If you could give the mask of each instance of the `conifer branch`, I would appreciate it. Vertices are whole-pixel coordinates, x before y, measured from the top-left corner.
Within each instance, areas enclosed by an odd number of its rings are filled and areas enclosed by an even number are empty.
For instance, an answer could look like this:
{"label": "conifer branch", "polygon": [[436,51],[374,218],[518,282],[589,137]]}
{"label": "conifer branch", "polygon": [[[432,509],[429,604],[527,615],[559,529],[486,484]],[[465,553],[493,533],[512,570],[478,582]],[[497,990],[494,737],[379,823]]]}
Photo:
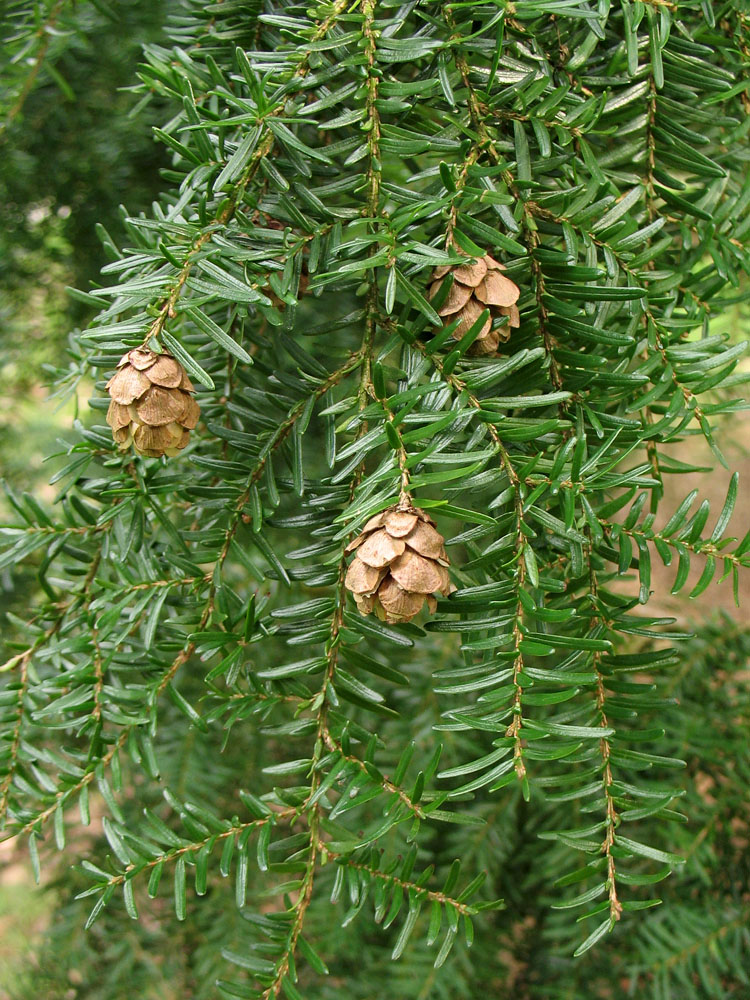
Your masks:
{"label": "conifer branch", "polygon": [[[144,51],[137,89],[165,125],[154,132],[169,158],[157,204],[124,217],[127,247],[108,237],[103,286],[74,294],[84,307],[110,303],[59,352],[59,386],[111,371],[139,339],[173,359],[132,354],[76,424],[55,474],[60,506],[8,489],[14,523],[0,531],[0,573],[11,602],[0,674],[0,811],[7,839],[26,835],[35,873],[80,858],[83,842],[70,808],[78,801],[98,937],[73,939],[83,902],[70,902],[63,879],[45,983],[71,964],[114,995],[113,969],[129,967],[131,992],[200,991],[257,1000],[371,991],[374,973],[397,998],[537,990],[576,996],[626,982],[650,996],[681,989],[686,1000],[745,988],[735,899],[744,892],[748,701],[742,680],[750,639],[740,624],[701,627],[695,639],[643,607],[661,581],[650,562],[676,563],[675,592],[699,563],[698,597],[717,574],[739,586],[750,561],[750,535],[733,538],[743,494],[733,475],[720,513],[691,493],[665,521],[656,519],[674,474],[699,471],[665,449],[702,431],[718,457],[719,415],[740,411],[742,345],[716,319],[745,317],[740,275],[748,269],[745,140],[747,20],[734,9],[656,1],[598,9],[546,0],[500,10],[491,4],[387,7],[370,0],[332,0],[309,9],[271,2],[199,4],[176,0],[176,17]],[[154,926],[136,919],[141,873],[154,897],[164,867],[175,908],[154,903],[170,961],[141,961]],[[136,459],[116,455],[121,420],[176,445]],[[11,57],[37,42],[22,11]],[[221,875],[206,893],[211,852],[219,846]],[[704,959],[718,939],[725,964],[717,971]],[[247,820],[235,816],[238,774],[243,788]],[[197,901],[187,911],[187,879],[194,871]],[[102,22],[89,10],[64,26]],[[448,960],[461,932],[470,948]],[[401,963],[384,973],[383,948]],[[501,885],[509,906],[489,899]]]}
{"label": "conifer branch", "polygon": [[0,131],[0,136],[7,136],[7,132],[10,126],[22,111],[27,99],[32,92],[38,76],[44,64],[51,40],[54,36],[56,25],[69,0],[56,0],[45,19],[35,31],[35,36],[38,40],[37,50],[20,90],[15,100],[8,111]]}

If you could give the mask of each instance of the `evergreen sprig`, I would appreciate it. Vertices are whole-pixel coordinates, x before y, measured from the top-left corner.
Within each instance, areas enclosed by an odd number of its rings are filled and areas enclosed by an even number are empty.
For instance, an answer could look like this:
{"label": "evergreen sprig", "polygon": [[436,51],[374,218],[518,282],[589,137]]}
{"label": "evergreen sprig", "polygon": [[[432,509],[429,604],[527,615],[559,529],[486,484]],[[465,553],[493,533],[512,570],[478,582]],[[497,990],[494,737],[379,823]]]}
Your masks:
{"label": "evergreen sprig", "polygon": [[[106,410],[103,382],[123,351],[142,343],[171,351],[198,385],[202,422],[182,456],[167,463],[117,454],[106,426],[84,424],[53,479],[59,490],[54,510],[7,490],[16,518],[3,529],[2,571],[37,574],[38,598],[29,617],[11,614],[0,706],[0,822],[10,836],[27,838],[34,866],[73,830],[92,923],[120,904],[133,919],[158,892],[171,897],[178,922],[221,913],[195,978],[231,997],[301,997],[328,962],[330,901],[353,934],[375,915],[394,957],[424,961],[409,935],[425,937],[440,969],[460,936],[469,945],[522,922],[526,886],[552,904],[549,935],[580,957],[630,914],[656,905],[655,887],[690,855],[674,826],[695,815],[679,811],[690,744],[682,740],[671,678],[680,661],[670,620],[646,615],[653,557],[677,566],[673,594],[684,588],[695,556],[704,567],[691,595],[750,566],[750,539],[727,536],[739,489],[735,476],[712,529],[705,500],[691,516],[694,492],[663,522],[659,508],[665,477],[696,469],[669,456],[668,444],[701,435],[721,462],[719,418],[746,406],[735,394],[749,376],[737,366],[745,347],[711,325],[743,297],[738,280],[748,263],[747,98],[747,21],[738,4],[539,1],[524,3],[197,3],[186,1],[172,23],[173,46],[147,45],[138,89],[168,101],[171,116],[154,135],[171,153],[165,194],[150,216],[124,217],[129,247],[105,238],[107,284],[74,295],[98,311],[89,328],[74,334],[59,391],[98,379],[92,410]],[[344,587],[347,545],[357,527],[407,493],[438,521],[449,543],[456,591],[422,624],[387,625],[356,613]],[[456,344],[426,292],[433,268],[489,252],[501,258],[521,291],[521,323],[497,357],[471,357],[472,331]],[[692,970],[692,943],[705,928],[682,916],[684,903],[638,923],[639,973],[663,984],[666,968]],[[89,856],[70,808],[88,825],[93,791],[104,839]],[[715,935],[740,933],[742,905],[711,911]],[[452,996],[470,995],[471,965],[454,960]],[[241,920],[226,914],[222,876],[230,877]],[[612,583],[635,572],[638,595]],[[567,912],[582,907],[582,934]]]}

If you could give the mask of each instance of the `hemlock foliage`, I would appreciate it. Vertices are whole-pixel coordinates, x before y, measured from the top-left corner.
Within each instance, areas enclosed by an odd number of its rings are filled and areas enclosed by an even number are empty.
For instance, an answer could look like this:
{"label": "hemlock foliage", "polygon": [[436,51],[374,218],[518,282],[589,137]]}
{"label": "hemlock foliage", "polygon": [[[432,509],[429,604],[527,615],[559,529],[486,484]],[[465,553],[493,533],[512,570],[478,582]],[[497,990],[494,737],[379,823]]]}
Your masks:
{"label": "hemlock foliage", "polygon": [[[2,573],[36,581],[34,609],[10,614],[0,693],[0,820],[6,835],[27,840],[33,867],[52,866],[55,848],[77,859],[78,902],[70,902],[70,877],[51,955],[75,948],[85,997],[148,994],[156,978],[186,984],[199,997],[368,997],[383,974],[394,997],[472,997],[492,986],[532,997],[624,996],[628,987],[660,997],[741,996],[747,943],[746,746],[739,735],[748,705],[713,673],[713,646],[747,652],[747,637],[727,627],[687,644],[670,620],[648,615],[652,559],[675,566],[674,594],[684,589],[694,559],[704,568],[690,596],[750,565],[750,537],[730,525],[739,489],[736,475],[720,512],[691,493],[676,510],[657,514],[665,477],[694,469],[671,456],[669,444],[701,435],[721,462],[721,417],[741,409],[743,344],[715,331],[712,320],[743,299],[738,280],[748,261],[747,20],[740,4],[533,0],[527,3],[185,3],[171,17],[168,40],[145,46],[138,91],[167,107],[156,138],[168,151],[164,195],[149,215],[125,217],[126,247],[105,236],[104,284],[74,297],[96,314],[71,340],[55,381],[60,394],[94,375],[94,414],[53,479],[59,492],[53,509],[7,490],[16,518],[2,530]],[[446,535],[456,591],[418,624],[388,626],[358,614],[343,585],[346,544],[369,516],[398,501],[403,485]],[[104,420],[106,382],[123,351],[145,340],[176,355],[198,387],[202,419],[185,453],[167,462],[117,454]],[[471,357],[471,332],[456,344],[425,295],[433,268],[490,252],[520,288],[521,325],[493,358]],[[694,789],[705,768],[721,791],[704,797]],[[26,84],[12,76],[2,106],[12,108]],[[694,896],[702,881],[711,887],[699,909]],[[83,905],[91,932],[79,937]]]}

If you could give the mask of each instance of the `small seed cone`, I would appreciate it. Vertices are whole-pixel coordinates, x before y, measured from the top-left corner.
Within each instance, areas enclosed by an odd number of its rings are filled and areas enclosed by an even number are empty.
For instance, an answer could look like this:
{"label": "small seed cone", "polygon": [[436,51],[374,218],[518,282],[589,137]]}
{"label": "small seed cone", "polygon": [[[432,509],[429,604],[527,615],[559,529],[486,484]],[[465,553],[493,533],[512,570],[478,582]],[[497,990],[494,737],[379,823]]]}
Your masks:
{"label": "small seed cone", "polygon": [[374,610],[380,619],[390,623],[408,622],[418,614],[426,601],[430,612],[434,613],[437,603],[434,593],[439,592],[446,596],[454,589],[447,570],[449,563],[444,546],[444,538],[436,529],[434,521],[422,510],[407,504],[399,504],[371,518],[365,525],[361,533],[347,548],[347,552],[357,551],[348,569],[344,584],[352,593],[361,613],[366,616]]}
{"label": "small seed cone", "polygon": [[[448,275],[452,274],[453,282],[446,300],[438,311],[447,326],[458,319],[458,325],[453,334],[453,338],[460,341],[487,308],[490,312],[468,353],[475,355],[484,355],[494,353],[500,343],[509,340],[511,328],[520,326],[520,316],[516,304],[521,292],[512,280],[502,274],[504,266],[488,255],[466,264],[440,266],[434,270],[429,293],[430,300],[437,295]],[[493,320],[508,316],[508,323],[500,325],[493,324]]]}
{"label": "small seed cone", "polygon": [[137,348],[126,353],[118,364],[116,373],[106,384],[111,400],[106,419],[112,429],[114,439],[121,451],[126,451],[132,445],[137,453],[151,457],[175,455],[188,444],[191,429],[196,426],[199,416],[199,408],[192,395],[194,388],[179,362],[167,353],[158,354],[144,348]]}

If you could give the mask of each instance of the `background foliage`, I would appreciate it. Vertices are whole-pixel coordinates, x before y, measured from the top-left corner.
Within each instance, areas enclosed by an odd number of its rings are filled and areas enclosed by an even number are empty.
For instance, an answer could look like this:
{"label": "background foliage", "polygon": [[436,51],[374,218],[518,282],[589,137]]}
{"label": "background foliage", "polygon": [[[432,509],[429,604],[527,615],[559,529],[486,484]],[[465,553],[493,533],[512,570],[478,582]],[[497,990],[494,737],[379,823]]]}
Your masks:
{"label": "background foliage", "polygon": [[[399,997],[475,996],[479,988],[532,997],[743,996],[747,945],[747,634],[728,620],[686,642],[682,628],[649,609],[652,559],[674,566],[674,589],[699,597],[718,575],[735,581],[750,562],[750,537],[728,523],[741,496],[736,477],[715,516],[694,494],[656,519],[666,480],[698,468],[676,457],[674,445],[698,436],[721,462],[722,416],[741,411],[743,343],[720,320],[743,309],[740,275],[747,263],[747,24],[740,5],[536,2],[521,5],[401,3],[259,4],[227,1],[213,5],[15,5],[4,78],[4,234],[13,265],[2,277],[10,346],[44,313],[35,351],[9,351],[14,393],[28,392],[41,361],[55,363],[57,392],[93,389],[92,412],[61,445],[52,506],[25,489],[35,477],[16,469],[1,569],[10,609],[0,695],[0,819],[8,836],[27,842],[35,871],[60,872],[54,930],[20,995],[157,996],[370,996],[390,954],[389,990]],[[358,616],[343,590],[344,544],[368,515],[396,500],[404,468],[414,496],[447,535],[458,591],[421,624],[389,627]],[[185,455],[168,463],[117,455],[103,421],[103,383],[123,349],[148,337],[175,352],[201,387],[202,423]],[[458,260],[455,248],[498,255],[521,290],[521,326],[497,358],[473,359],[443,331],[424,290],[433,266]],[[64,302],[60,289],[92,278],[94,221],[104,220],[104,284]],[[137,96],[118,94],[144,41]],[[71,313],[85,327],[64,344]],[[77,870],[57,869],[55,851]]]}

